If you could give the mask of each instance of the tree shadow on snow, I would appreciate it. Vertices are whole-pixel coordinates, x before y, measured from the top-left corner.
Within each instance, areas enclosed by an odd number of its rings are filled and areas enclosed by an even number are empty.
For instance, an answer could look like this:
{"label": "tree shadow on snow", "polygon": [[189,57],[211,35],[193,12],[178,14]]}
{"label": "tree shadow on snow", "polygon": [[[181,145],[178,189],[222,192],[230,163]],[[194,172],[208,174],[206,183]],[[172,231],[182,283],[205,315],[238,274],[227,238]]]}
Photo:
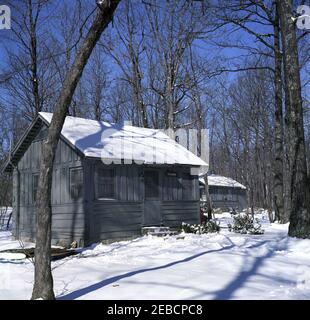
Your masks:
{"label": "tree shadow on snow", "polygon": [[181,260],[176,261],[160,266],[133,271],[106,279],[99,282],[91,285],[87,287],[83,288],[57,298],[59,300],[71,300],[79,298],[85,295],[102,288],[115,282],[122,280],[122,279],[132,277],[136,275],[148,272],[153,271],[169,268],[179,264],[185,263],[210,253],[219,252],[226,250],[232,249],[235,245],[230,245],[220,249],[212,250],[205,251],[186,258]]}
{"label": "tree shadow on snow", "polygon": [[[283,250],[284,248],[281,242],[285,238],[275,240],[276,243],[280,243],[280,247],[276,245],[272,248],[268,248],[267,253],[260,256],[254,258],[254,261],[249,268],[249,259],[246,258],[244,261],[244,267],[240,272],[237,277],[232,280],[228,285],[219,291],[215,292],[215,297],[212,299],[219,300],[228,300],[232,298],[234,294],[238,289],[242,288],[242,286],[250,277],[254,275],[258,275],[259,268],[263,265],[265,261],[273,256],[279,249]],[[255,249],[261,247],[267,243],[271,243],[267,239],[266,241],[258,242],[255,244],[246,247],[247,250]],[[203,295],[201,294],[194,297],[191,297],[191,299],[200,299]],[[285,247],[287,244],[286,240]]]}

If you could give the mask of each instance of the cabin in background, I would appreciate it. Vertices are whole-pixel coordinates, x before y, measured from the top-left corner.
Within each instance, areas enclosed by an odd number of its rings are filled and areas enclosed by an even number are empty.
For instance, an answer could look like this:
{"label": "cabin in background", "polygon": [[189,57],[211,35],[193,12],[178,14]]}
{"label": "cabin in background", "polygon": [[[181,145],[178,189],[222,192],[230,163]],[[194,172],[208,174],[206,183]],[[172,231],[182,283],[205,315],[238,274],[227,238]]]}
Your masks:
{"label": "cabin in background", "polygon": [[[208,175],[208,180],[209,192],[211,199],[213,208],[216,209],[218,208],[224,210],[232,210],[241,211],[247,208],[247,191],[245,186],[231,178],[213,174]],[[205,192],[205,186],[204,179],[200,177],[199,181],[200,185],[200,195],[201,201],[206,201]]]}
{"label": "cabin in background", "polygon": [[[145,226],[157,226],[178,227],[182,222],[200,223],[200,207],[198,175],[192,171],[208,164],[158,130],[126,126],[112,125],[104,122],[72,117],[66,117],[54,162],[52,192],[52,244],[68,246],[74,241],[83,246],[99,241],[127,239],[141,235],[141,229]],[[4,169],[13,174],[13,235],[18,239],[35,241],[35,233],[36,211],[35,206],[43,141],[47,134],[52,117],[52,113],[40,113],[33,122],[15,148]]]}

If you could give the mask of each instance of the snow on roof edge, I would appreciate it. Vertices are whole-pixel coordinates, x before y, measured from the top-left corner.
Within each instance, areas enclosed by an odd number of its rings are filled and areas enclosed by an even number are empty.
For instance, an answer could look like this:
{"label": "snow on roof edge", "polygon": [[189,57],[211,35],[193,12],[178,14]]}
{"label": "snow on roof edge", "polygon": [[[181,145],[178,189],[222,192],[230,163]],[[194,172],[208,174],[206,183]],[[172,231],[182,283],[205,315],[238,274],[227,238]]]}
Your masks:
{"label": "snow on roof edge", "polygon": [[[208,185],[211,186],[233,187],[244,189],[248,189],[244,185],[233,179],[232,178],[218,175],[212,174],[213,175],[208,175]],[[204,184],[204,178],[200,176],[199,181]]]}
{"label": "snow on roof edge", "polygon": [[[142,162],[146,164],[155,162],[149,162],[150,158],[158,160],[157,164],[172,164],[198,166],[204,167],[209,165],[200,158],[169,137],[159,129],[151,129],[125,125],[111,124],[106,122],[89,119],[67,116],[61,134],[66,140],[80,151],[87,157],[106,159],[121,159],[128,160],[125,157],[119,156],[120,152],[115,152],[115,148],[120,150],[120,144],[123,148],[125,144],[123,141],[126,140],[126,145],[127,151],[133,152],[135,156],[138,148],[138,157],[131,160]],[[53,113],[43,112],[39,112],[40,117],[49,124],[52,118]],[[103,137],[104,133],[109,131],[108,129],[114,130],[117,134]],[[155,140],[158,148],[155,152],[149,144]]]}

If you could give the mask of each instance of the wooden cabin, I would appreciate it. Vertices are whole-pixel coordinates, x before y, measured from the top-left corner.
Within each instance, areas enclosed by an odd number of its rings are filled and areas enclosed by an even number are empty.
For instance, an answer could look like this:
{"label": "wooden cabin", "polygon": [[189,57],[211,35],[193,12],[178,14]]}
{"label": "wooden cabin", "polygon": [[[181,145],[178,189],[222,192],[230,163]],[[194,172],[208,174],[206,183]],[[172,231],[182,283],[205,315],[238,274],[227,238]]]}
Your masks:
{"label": "wooden cabin", "polygon": [[[67,116],[63,127],[54,162],[52,192],[52,243],[67,246],[76,241],[81,247],[98,241],[127,239],[141,235],[141,229],[145,226],[157,226],[178,227],[182,222],[199,223],[199,184],[197,170],[206,163],[159,130],[122,125],[115,125],[103,122]],[[35,206],[39,175],[39,169],[43,144],[52,118],[52,113],[39,113],[14,149],[5,167],[5,171],[13,173],[13,235],[18,239],[35,241],[35,231],[36,211]]]}
{"label": "wooden cabin", "polygon": [[[247,208],[247,192],[246,187],[237,181],[231,178],[213,174],[208,175],[208,180],[209,192],[211,199],[213,208],[217,210],[217,208],[228,211],[234,210],[239,212]],[[204,180],[201,176],[199,180],[200,186],[200,195],[201,201],[205,201],[205,185]]]}

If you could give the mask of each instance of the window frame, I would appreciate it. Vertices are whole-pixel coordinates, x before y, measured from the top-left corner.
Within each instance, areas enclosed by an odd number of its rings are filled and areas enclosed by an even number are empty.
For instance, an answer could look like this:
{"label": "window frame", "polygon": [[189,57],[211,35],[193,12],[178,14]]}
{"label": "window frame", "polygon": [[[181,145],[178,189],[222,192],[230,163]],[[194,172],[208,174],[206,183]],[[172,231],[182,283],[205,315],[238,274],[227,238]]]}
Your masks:
{"label": "window frame", "polygon": [[[108,168],[96,166],[95,175],[95,200],[102,201],[113,201],[117,200],[116,185],[116,172],[115,168]],[[113,196],[111,197],[99,196],[99,190],[100,172],[102,171],[108,171],[112,172],[112,176],[110,177],[109,177],[113,182]]]}
{"label": "window frame", "polygon": [[[84,185],[84,174],[83,167],[81,166],[77,167],[70,167],[69,170],[69,193],[70,199],[76,201],[81,200],[83,199]],[[80,189],[81,194],[76,198],[72,196],[72,185],[73,187],[72,178],[72,172],[74,171],[80,171],[81,173],[81,191]]]}
{"label": "window frame", "polygon": [[[146,168],[145,170],[144,168],[143,181],[144,194],[143,196],[145,201],[160,201],[162,200],[161,175],[159,170],[155,168]],[[157,184],[156,185],[155,183],[156,189],[150,188],[151,189],[147,189],[147,186],[150,187],[150,185],[147,185],[146,180],[146,174],[156,173]],[[150,195],[146,193],[149,191],[151,191]],[[153,193],[154,190],[156,190],[156,194]]]}
{"label": "window frame", "polygon": [[[194,194],[193,189],[194,185],[193,184],[193,180],[194,180],[190,172],[182,172],[181,176],[182,182],[182,200],[185,201],[194,201]],[[188,191],[187,193],[185,192]],[[188,196],[185,196],[186,195]]]}

